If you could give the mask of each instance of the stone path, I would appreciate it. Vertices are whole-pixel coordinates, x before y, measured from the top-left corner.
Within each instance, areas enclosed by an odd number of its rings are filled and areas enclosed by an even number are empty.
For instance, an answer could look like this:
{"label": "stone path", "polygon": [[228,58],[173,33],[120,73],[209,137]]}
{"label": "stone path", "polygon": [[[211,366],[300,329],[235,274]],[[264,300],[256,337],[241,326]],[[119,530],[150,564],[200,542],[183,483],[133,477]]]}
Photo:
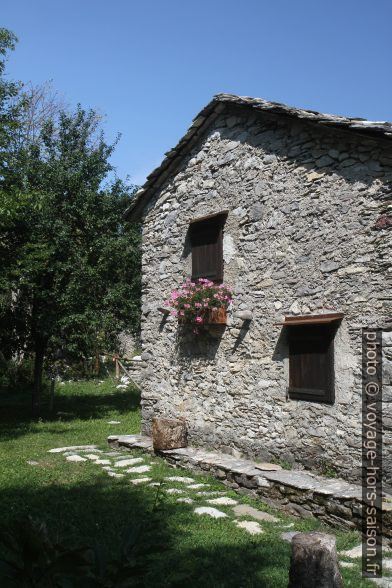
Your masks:
{"label": "stone path", "polygon": [[[277,517],[269,513],[258,509],[248,504],[242,504],[227,495],[227,490],[220,490],[211,488],[211,484],[200,482],[191,477],[178,475],[167,476],[158,482],[154,473],[154,463],[149,456],[130,457],[129,453],[121,455],[118,451],[104,452],[93,445],[80,446],[55,448],[48,451],[53,454],[62,454],[67,461],[75,464],[79,467],[85,467],[86,462],[98,466],[110,477],[127,480],[136,487],[141,485],[153,488],[162,487],[162,492],[174,498],[177,503],[191,506],[195,515],[204,516],[214,519],[223,518],[231,520],[238,528],[253,536],[262,535],[265,531],[262,524],[272,524],[278,526],[282,531],[280,535],[282,540],[290,543],[298,531],[283,531],[296,525],[292,522],[286,523]],[[362,548],[359,544],[353,548],[339,552],[339,556],[353,560],[349,561],[342,560],[339,564],[343,567],[354,567],[362,554]],[[384,559],[384,570],[392,571],[392,557]],[[377,582],[381,586],[392,587],[389,583],[392,579],[384,578],[383,583]],[[383,551],[392,551],[385,544]],[[148,471],[150,476],[140,476]],[[225,507],[225,512],[216,507]]]}
{"label": "stone path", "polygon": [[[263,501],[273,508],[297,516],[307,517],[312,516],[319,518],[323,523],[336,528],[351,530],[355,527],[360,531],[362,527],[362,489],[360,485],[351,484],[345,480],[327,478],[308,471],[296,470],[283,470],[279,465],[268,463],[261,463],[217,452],[189,446],[184,448],[162,451],[158,452],[166,461],[175,466],[197,471],[202,471],[216,477],[228,486],[237,489],[242,487],[247,494]],[[152,441],[150,437],[139,435],[112,435],[108,437],[109,445],[119,448],[138,449],[148,453],[153,453]],[[392,495],[385,494],[382,505],[383,523],[383,531],[392,544]]]}

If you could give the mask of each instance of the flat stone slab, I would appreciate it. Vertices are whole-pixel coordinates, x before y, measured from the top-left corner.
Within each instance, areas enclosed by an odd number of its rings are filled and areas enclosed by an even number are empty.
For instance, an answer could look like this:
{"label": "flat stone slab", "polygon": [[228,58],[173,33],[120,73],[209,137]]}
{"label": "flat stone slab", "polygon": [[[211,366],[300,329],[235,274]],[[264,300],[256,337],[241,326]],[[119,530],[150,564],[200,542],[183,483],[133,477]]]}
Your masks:
{"label": "flat stone slab", "polygon": [[339,564],[339,566],[343,567],[350,568],[354,567],[355,564],[352,562],[340,561]]}
{"label": "flat stone slab", "polygon": [[262,528],[260,526],[258,522],[254,521],[235,521],[236,525],[240,528],[246,531],[252,535],[255,535],[260,534],[264,532]]}
{"label": "flat stone slab", "polygon": [[111,463],[112,462],[108,459],[97,459],[96,461],[95,459],[95,464],[102,465],[110,465]]}
{"label": "flat stone slab", "polygon": [[175,476],[171,476],[169,477],[165,477],[166,482],[167,481],[174,482],[181,482],[185,484],[190,484],[195,481],[193,480],[195,479],[188,477]]}
{"label": "flat stone slab", "polygon": [[52,453],[61,453],[67,451],[72,451],[89,450],[93,450],[97,449],[97,445],[80,445],[78,446],[74,446],[55,448],[51,449],[47,452]]}
{"label": "flat stone slab", "polygon": [[125,475],[121,473],[117,473],[110,470],[108,470],[107,473],[110,477],[119,478],[123,478],[124,476]]}
{"label": "flat stone slab", "polygon": [[216,509],[212,507],[198,507],[194,509],[194,512],[199,515],[203,515],[204,514],[209,516],[213,518],[222,518],[227,517],[226,513],[223,512]]}
{"label": "flat stone slab", "polygon": [[151,478],[147,477],[142,477],[144,478],[139,478],[131,479],[130,481],[133,485],[137,485],[149,482],[150,480],[151,482]]}
{"label": "flat stone slab", "polygon": [[281,533],[281,539],[289,543],[291,543],[292,540],[295,535],[299,533],[298,531],[293,531],[289,532],[285,532]]}
{"label": "flat stone slab", "polygon": [[213,496],[217,494],[222,494],[222,492],[217,490],[215,491],[197,491],[197,496]]}
{"label": "flat stone slab", "polygon": [[127,469],[126,472],[129,473],[133,474],[134,473],[144,473],[151,470],[151,466],[145,465],[141,466],[138,466]]}
{"label": "flat stone slab", "polygon": [[176,501],[180,503],[191,504],[193,503],[193,500],[191,498],[187,497],[181,497],[176,499]]}
{"label": "flat stone slab", "polygon": [[87,461],[87,459],[78,455],[70,455],[66,457],[66,460],[72,462],[83,462]]}
{"label": "flat stone slab", "polygon": [[138,463],[141,463],[145,460],[142,458],[125,458],[114,463],[114,467],[124,467],[134,465]]}
{"label": "flat stone slab", "polygon": [[280,520],[268,513],[259,510],[251,506],[244,504],[240,504],[233,508],[234,513],[238,516],[249,516],[256,519],[260,521],[277,523]]}
{"label": "flat stone slab", "polygon": [[153,451],[153,446],[151,438],[146,436],[140,435],[109,435],[108,440],[109,444],[116,443],[120,446],[137,448],[145,450]]}
{"label": "flat stone slab", "polygon": [[27,460],[26,464],[27,463],[29,465],[34,466],[39,465],[39,462],[32,460]]}
{"label": "flat stone slab", "polygon": [[121,424],[121,422],[119,421],[108,421],[107,424],[114,425]]}
{"label": "flat stone slab", "polygon": [[95,460],[100,459],[100,456],[96,454],[92,454],[88,453],[90,454],[85,454],[85,457],[91,460]]}
{"label": "flat stone slab", "polygon": [[222,496],[217,498],[209,499],[206,502],[210,504],[216,505],[220,505],[233,506],[238,504],[239,503],[235,500],[229,497]]}
{"label": "flat stone slab", "polygon": [[199,483],[194,483],[196,484],[191,484],[187,485],[187,488],[194,490],[196,490],[204,487],[209,487],[209,484]]}
{"label": "flat stone slab", "polygon": [[185,491],[180,489],[174,488],[170,488],[165,491],[169,494],[183,494],[184,492]]}

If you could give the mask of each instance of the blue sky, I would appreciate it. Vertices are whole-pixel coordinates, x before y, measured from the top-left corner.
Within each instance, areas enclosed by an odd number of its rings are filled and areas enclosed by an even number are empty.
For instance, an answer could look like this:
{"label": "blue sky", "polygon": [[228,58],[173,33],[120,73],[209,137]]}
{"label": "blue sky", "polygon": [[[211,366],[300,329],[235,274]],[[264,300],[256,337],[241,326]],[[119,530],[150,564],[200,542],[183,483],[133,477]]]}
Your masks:
{"label": "blue sky", "polygon": [[2,0],[1,25],[13,31],[19,37],[19,45],[7,64],[10,77],[36,83],[51,79],[54,85],[70,104],[82,103],[84,107],[93,107],[106,114],[105,127],[108,140],[120,132],[122,137],[112,159],[120,177],[128,175],[134,183],[140,184],[187,129],[196,113],[217,93],[225,92],[258,97],[324,112],[382,120],[392,120],[392,34],[392,0],[241,0],[165,0],[66,0]]}

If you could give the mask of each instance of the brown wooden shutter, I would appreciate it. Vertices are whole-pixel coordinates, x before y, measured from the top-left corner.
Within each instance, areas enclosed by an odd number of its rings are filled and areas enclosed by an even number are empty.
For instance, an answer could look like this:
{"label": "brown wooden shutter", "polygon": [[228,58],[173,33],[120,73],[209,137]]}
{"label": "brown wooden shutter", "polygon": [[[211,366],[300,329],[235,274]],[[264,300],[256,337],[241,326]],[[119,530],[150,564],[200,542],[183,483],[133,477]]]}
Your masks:
{"label": "brown wooden shutter", "polygon": [[334,347],[333,343],[335,327],[329,324],[319,325],[295,326],[289,327],[289,397],[294,399],[334,403]]}
{"label": "brown wooden shutter", "polygon": [[218,283],[223,281],[223,226],[226,216],[219,215],[213,217],[191,223],[190,228],[190,236],[192,248],[192,281],[201,278],[207,278]]}

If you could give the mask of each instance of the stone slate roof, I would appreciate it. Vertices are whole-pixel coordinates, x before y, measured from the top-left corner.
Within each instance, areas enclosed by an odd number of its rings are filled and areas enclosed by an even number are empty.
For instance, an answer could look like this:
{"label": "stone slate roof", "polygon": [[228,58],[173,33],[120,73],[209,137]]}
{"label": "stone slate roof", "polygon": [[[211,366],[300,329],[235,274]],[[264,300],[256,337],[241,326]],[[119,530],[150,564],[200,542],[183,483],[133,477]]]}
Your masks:
{"label": "stone slate roof", "polygon": [[215,119],[220,114],[230,105],[245,107],[260,112],[265,112],[284,117],[288,117],[311,122],[324,127],[338,128],[360,133],[375,138],[380,138],[392,140],[392,123],[383,121],[371,121],[360,118],[352,118],[336,115],[324,114],[314,111],[292,107],[279,103],[267,101],[263,99],[229,94],[217,94],[200,112],[195,118],[188,130],[175,147],[165,154],[164,161],[148,176],[144,185],[136,194],[132,203],[125,213],[128,218],[136,220],[140,217],[145,206],[158,188],[178,166],[187,152],[192,148],[200,137]]}

